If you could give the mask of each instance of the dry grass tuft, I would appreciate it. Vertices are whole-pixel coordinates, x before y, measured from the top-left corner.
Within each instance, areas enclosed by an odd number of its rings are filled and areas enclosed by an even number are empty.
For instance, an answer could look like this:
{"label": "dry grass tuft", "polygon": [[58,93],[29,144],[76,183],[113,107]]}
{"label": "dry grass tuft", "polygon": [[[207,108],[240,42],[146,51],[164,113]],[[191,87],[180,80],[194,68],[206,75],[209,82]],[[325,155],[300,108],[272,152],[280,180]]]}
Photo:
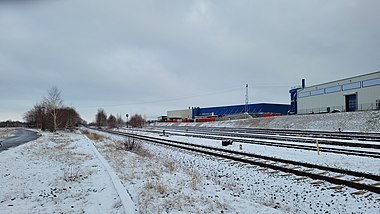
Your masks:
{"label": "dry grass tuft", "polygon": [[0,129],[0,136],[5,136],[12,132],[14,130],[12,129],[4,128],[6,129]]}
{"label": "dry grass tuft", "polygon": [[81,176],[79,172],[80,172],[80,168],[79,167],[75,167],[71,165],[68,166],[68,167],[64,169],[64,172],[63,179],[68,182],[71,181],[77,181],[80,177]]}
{"label": "dry grass tuft", "polygon": [[63,142],[56,143],[56,145],[52,148],[54,149],[62,151],[63,150],[67,148],[71,143],[70,141],[61,141]]}
{"label": "dry grass tuft", "polygon": [[160,182],[158,181],[152,182],[154,181],[149,181],[145,183],[144,188],[149,190],[153,190],[162,195],[166,193],[167,192],[167,188]]}
{"label": "dry grass tuft", "polygon": [[165,160],[163,163],[164,166],[168,171],[170,173],[174,172],[176,170],[176,166],[174,162],[170,160]]}
{"label": "dry grass tuft", "polygon": [[117,201],[119,202],[115,202],[112,207],[116,209],[122,207],[123,206],[121,201]]}
{"label": "dry grass tuft", "polygon": [[81,133],[86,135],[91,133],[87,130],[81,130]]}
{"label": "dry grass tuft", "polygon": [[84,130],[83,129],[82,134],[86,135],[89,139],[96,141],[103,141],[105,137],[102,136],[98,134],[89,132],[88,130]]}
{"label": "dry grass tuft", "polygon": [[198,190],[199,186],[202,184],[203,180],[203,178],[201,174],[197,171],[193,169],[191,169],[187,171],[187,173],[190,177],[190,185],[193,190]]}

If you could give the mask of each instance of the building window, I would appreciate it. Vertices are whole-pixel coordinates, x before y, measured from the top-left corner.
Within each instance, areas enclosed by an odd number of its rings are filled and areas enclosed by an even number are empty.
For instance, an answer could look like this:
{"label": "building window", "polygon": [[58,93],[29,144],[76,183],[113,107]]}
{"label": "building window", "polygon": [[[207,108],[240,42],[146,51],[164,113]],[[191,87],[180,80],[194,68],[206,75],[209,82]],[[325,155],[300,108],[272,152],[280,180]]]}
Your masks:
{"label": "building window", "polygon": [[314,90],[309,93],[313,96],[314,95],[319,95],[324,94],[324,89],[316,89],[318,90]]}
{"label": "building window", "polygon": [[343,90],[343,91],[348,90],[360,88],[361,84],[360,83],[362,82],[355,82],[353,83],[345,84],[342,86]]}
{"label": "building window", "polygon": [[298,93],[298,98],[306,97],[310,96],[310,91],[306,91],[308,92],[302,92]]}
{"label": "building window", "polygon": [[377,79],[372,79],[363,81],[362,83],[363,87],[368,87],[378,85],[380,85],[380,78],[375,78]]}
{"label": "building window", "polygon": [[341,86],[331,86],[333,87],[329,87],[325,89],[325,93],[327,94],[328,93],[332,93],[341,91]]}

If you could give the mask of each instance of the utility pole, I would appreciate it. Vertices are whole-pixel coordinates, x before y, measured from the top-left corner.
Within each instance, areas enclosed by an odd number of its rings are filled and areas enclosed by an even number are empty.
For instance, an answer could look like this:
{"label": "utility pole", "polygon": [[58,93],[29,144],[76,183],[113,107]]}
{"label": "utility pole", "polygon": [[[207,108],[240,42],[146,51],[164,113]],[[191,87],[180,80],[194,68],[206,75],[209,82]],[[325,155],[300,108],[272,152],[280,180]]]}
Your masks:
{"label": "utility pole", "polygon": [[129,115],[127,113],[126,116],[126,125],[128,129],[128,119]]}
{"label": "utility pole", "polygon": [[248,113],[249,112],[248,105],[249,101],[248,92],[248,84],[246,84],[246,88],[245,101],[245,113]]}

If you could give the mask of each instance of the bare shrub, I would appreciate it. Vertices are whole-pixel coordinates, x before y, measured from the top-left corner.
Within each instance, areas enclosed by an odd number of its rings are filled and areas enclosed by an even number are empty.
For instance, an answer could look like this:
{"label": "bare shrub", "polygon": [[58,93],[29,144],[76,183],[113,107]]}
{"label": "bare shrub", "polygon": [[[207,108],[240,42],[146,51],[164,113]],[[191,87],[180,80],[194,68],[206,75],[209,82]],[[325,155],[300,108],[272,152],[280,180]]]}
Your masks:
{"label": "bare shrub", "polygon": [[134,138],[129,137],[122,141],[117,141],[115,146],[117,149],[121,149],[123,150],[132,152],[140,156],[145,157],[152,157],[151,153],[142,146],[142,143]]}
{"label": "bare shrub", "polygon": [[68,167],[64,169],[64,172],[63,179],[68,182],[69,181],[76,181],[78,180],[80,176],[79,171],[80,173],[80,168],[78,167],[74,167],[73,165],[69,165]]}
{"label": "bare shrub", "polygon": [[140,142],[139,142],[134,138],[129,137],[127,138],[123,141],[124,150],[129,151],[135,152],[142,149],[142,146]]}

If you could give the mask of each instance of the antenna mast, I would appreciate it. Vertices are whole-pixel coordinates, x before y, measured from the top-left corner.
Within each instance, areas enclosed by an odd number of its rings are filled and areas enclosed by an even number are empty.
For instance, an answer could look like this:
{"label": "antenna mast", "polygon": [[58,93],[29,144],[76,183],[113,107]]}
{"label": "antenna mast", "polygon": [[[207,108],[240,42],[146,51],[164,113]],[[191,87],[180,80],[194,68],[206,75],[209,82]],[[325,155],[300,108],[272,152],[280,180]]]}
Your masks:
{"label": "antenna mast", "polygon": [[248,92],[248,84],[246,84],[246,88],[245,101],[245,113],[248,113],[248,109],[249,111],[248,106],[249,101]]}

